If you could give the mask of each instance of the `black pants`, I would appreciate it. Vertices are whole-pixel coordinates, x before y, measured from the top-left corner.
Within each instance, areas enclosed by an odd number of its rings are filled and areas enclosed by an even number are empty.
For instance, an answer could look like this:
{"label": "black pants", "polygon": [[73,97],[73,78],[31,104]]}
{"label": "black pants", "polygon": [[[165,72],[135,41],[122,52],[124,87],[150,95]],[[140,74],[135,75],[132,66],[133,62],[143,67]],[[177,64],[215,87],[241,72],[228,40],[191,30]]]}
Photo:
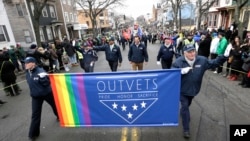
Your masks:
{"label": "black pants", "polygon": [[118,65],[118,61],[108,61],[110,68],[112,72],[116,72],[117,70]]}
{"label": "black pants", "polygon": [[42,106],[43,102],[46,101],[51,107],[56,117],[58,118],[58,114],[56,108],[54,100],[52,93],[48,94],[48,95],[35,98],[36,97],[32,97],[32,118],[29,132],[29,136],[30,138],[39,136],[40,134],[40,124],[41,120]]}
{"label": "black pants", "polygon": [[180,97],[181,107],[180,111],[182,120],[183,130],[185,132],[190,130],[190,125],[189,127],[190,119],[190,113],[189,108],[191,104],[194,97],[193,96],[189,96],[181,95]]}
{"label": "black pants", "polygon": [[172,60],[161,60],[162,69],[170,69],[172,64]]}

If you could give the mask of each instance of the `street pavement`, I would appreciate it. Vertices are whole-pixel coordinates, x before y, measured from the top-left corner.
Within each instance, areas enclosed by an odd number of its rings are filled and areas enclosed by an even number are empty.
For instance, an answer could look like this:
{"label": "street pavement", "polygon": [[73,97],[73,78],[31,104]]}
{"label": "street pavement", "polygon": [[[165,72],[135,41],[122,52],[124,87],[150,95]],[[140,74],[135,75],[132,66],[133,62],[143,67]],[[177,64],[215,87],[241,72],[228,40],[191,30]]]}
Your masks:
{"label": "street pavement", "polygon": [[[191,112],[191,136],[190,141],[229,141],[229,124],[250,124],[250,88],[242,88],[238,85],[239,81],[230,81],[221,75],[219,74],[214,74],[208,70],[204,76],[201,90],[198,96],[196,96],[190,108]],[[106,127],[96,128],[98,127],[78,128],[68,128],[60,127],[51,109],[47,103],[44,103],[42,112],[41,133],[37,141],[53,141],[57,140],[62,141],[169,141],[185,141],[182,135],[182,130],[181,121],[179,117],[179,126],[175,127]],[[24,141],[28,140],[28,132],[31,119],[31,100],[24,74],[18,76],[18,83],[22,89],[21,95],[12,97],[5,95],[1,86],[0,95],[0,99],[9,102],[3,105],[0,105],[0,141]],[[144,66],[145,70],[161,69],[161,67],[156,65],[156,57],[160,44],[148,44],[149,60],[148,65]],[[99,58],[95,66],[95,72],[110,72],[107,61],[106,62],[104,52],[98,52]],[[123,59],[122,65],[117,71],[131,71],[131,66],[129,63],[127,58],[128,46],[126,46],[126,50],[122,51]],[[83,70],[79,67],[73,67],[69,72],[83,72]]]}

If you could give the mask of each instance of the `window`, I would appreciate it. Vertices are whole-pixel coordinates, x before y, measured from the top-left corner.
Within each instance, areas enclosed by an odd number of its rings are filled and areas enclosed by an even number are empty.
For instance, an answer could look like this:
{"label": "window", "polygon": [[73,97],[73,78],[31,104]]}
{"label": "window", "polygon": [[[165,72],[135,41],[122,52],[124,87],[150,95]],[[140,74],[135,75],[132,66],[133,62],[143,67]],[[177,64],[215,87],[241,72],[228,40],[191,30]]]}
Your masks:
{"label": "window", "polygon": [[32,13],[34,16],[34,3],[32,2],[30,4]]}
{"label": "window", "polygon": [[41,27],[39,33],[40,31],[40,37],[41,41],[45,41],[44,32],[43,34],[43,29]]}
{"label": "window", "polygon": [[74,22],[74,18],[72,13],[70,13],[70,21],[73,22]]}
{"label": "window", "polygon": [[48,15],[46,7],[44,7],[42,11],[43,18],[44,17],[48,17]]}
{"label": "window", "polygon": [[102,13],[100,13],[101,18],[104,14]]}
{"label": "window", "polygon": [[88,17],[88,13],[85,13],[85,17],[87,18]]}
{"label": "window", "polygon": [[52,32],[50,27],[46,27],[47,37],[48,35],[48,40],[52,40],[53,39]]}
{"label": "window", "polygon": [[89,21],[86,21],[86,23],[89,27]]}
{"label": "window", "polygon": [[78,22],[77,14],[74,14],[75,23],[76,22]]}
{"label": "window", "polygon": [[69,22],[69,19],[68,12],[64,12],[64,17],[66,22]]}
{"label": "window", "polygon": [[71,5],[71,0],[68,0],[68,5]]}
{"label": "window", "polygon": [[32,41],[30,34],[30,31],[28,30],[24,30],[24,35],[26,43],[31,43]]}
{"label": "window", "polygon": [[100,25],[104,25],[104,20],[100,20]]}
{"label": "window", "polygon": [[5,25],[0,25],[0,42],[5,42],[10,41],[7,30]]}
{"label": "window", "polygon": [[49,8],[51,17],[54,18],[56,17],[54,6],[50,5]]}
{"label": "window", "polygon": [[24,16],[24,11],[23,13],[22,5],[20,4],[16,4],[17,11],[19,16]]}
{"label": "window", "polygon": [[213,26],[216,27],[217,25],[217,16],[218,15],[214,14],[213,22]]}

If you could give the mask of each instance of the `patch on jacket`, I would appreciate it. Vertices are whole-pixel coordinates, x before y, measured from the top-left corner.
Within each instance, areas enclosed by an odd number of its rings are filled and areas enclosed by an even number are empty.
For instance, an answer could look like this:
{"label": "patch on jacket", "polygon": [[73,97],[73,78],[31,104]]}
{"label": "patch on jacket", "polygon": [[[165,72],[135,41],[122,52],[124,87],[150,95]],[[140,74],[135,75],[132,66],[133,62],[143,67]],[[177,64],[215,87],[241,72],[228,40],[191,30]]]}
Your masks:
{"label": "patch on jacket", "polygon": [[202,66],[200,65],[195,65],[195,68],[200,68]]}

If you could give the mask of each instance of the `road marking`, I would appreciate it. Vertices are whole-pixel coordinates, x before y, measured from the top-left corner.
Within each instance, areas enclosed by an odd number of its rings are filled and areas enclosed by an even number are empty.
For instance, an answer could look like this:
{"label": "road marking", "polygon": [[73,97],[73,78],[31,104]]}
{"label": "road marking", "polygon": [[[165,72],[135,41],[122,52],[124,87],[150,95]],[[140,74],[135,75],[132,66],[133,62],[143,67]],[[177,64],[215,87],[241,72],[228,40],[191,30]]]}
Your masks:
{"label": "road marking", "polygon": [[128,129],[129,128],[125,127],[123,128],[122,129],[121,140],[119,141],[127,141]]}
{"label": "road marking", "polygon": [[140,139],[139,134],[139,128],[132,128],[131,133],[131,141],[139,141],[139,137]]}

